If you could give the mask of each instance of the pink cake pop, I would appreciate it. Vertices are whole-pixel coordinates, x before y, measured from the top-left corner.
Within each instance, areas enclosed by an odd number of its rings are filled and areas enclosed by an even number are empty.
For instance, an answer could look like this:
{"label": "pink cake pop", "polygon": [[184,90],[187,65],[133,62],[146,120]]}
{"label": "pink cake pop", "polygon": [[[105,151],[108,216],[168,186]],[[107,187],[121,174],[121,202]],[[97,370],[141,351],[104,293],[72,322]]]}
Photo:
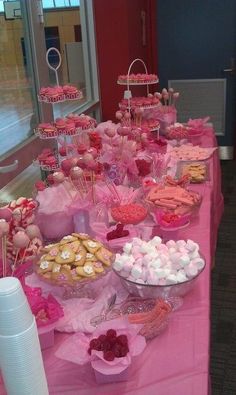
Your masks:
{"label": "pink cake pop", "polygon": [[123,127],[119,127],[117,130],[117,133],[121,136],[127,136],[130,132],[130,127],[124,126]]}
{"label": "pink cake pop", "polygon": [[9,230],[9,226],[8,221],[7,223],[5,219],[0,219],[0,237],[2,237],[8,234]]}
{"label": "pink cake pop", "polygon": [[12,217],[12,212],[9,208],[5,207],[1,207],[3,208],[0,208],[0,219],[5,219],[6,221],[10,221]]}
{"label": "pink cake pop", "polygon": [[88,153],[92,155],[94,159],[97,158],[98,154],[97,149],[93,147],[92,147],[88,149],[87,152]]}
{"label": "pink cake pop", "polygon": [[23,231],[18,231],[13,237],[13,243],[14,247],[18,249],[25,248],[27,247],[30,242],[30,240],[27,234]]}
{"label": "pink cake pop", "polygon": [[25,231],[27,235],[31,240],[35,238],[37,238],[42,239],[42,238],[39,227],[38,226],[34,224],[31,224],[27,226]]}
{"label": "pink cake pop", "polygon": [[70,159],[66,159],[62,161],[61,166],[62,170],[67,174],[69,174],[70,170],[72,167],[73,166],[71,161]]}
{"label": "pink cake pop", "polygon": [[58,172],[54,172],[53,175],[53,179],[56,184],[62,183],[65,179],[65,176],[63,172],[59,171]]}
{"label": "pink cake pop", "polygon": [[81,168],[78,166],[74,166],[72,169],[71,167],[70,174],[71,179],[75,179],[74,180],[79,178],[83,175],[83,171],[82,168]]}
{"label": "pink cake pop", "polygon": [[94,160],[93,155],[90,153],[85,153],[83,156],[83,160],[86,166],[92,161]]}
{"label": "pink cake pop", "polygon": [[123,115],[121,111],[116,111],[115,115],[118,120],[121,120],[123,117]]}
{"label": "pink cake pop", "polygon": [[111,129],[107,128],[104,130],[104,132],[108,137],[113,138],[116,134],[116,133],[115,129]]}

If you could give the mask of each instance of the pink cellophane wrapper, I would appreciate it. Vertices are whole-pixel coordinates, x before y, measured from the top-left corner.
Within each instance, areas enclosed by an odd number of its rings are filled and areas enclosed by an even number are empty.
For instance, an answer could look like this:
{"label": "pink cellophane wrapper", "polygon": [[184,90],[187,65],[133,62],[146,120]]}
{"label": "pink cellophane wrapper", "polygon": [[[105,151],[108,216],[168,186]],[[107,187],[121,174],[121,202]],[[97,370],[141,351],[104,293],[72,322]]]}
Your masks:
{"label": "pink cellophane wrapper", "polygon": [[73,220],[73,215],[68,209],[76,197],[78,192],[71,190],[69,185],[64,183],[58,185],[47,188],[43,191],[39,191],[37,197],[39,204],[39,208],[36,217],[36,221],[44,238],[49,240],[58,239],[68,234],[72,233],[74,229]]}
{"label": "pink cellophane wrapper", "polygon": [[44,327],[52,324],[59,320],[64,315],[63,310],[61,306],[55,298],[50,294],[46,298],[42,296],[42,292],[41,288],[37,287],[38,288],[32,288],[24,284],[23,288],[26,295],[31,308],[32,312],[36,318],[36,322],[38,327]]}
{"label": "pink cellophane wrapper", "polygon": [[[142,353],[145,348],[146,344],[145,338],[137,334],[142,326],[138,325],[130,325],[126,317],[122,317],[109,322],[103,322],[94,332],[92,336],[87,336],[82,333],[78,333],[68,338],[58,349],[55,355],[59,358],[81,365],[91,362],[92,367],[97,371],[105,375],[118,374],[125,370],[131,363],[132,358]],[[91,355],[88,354],[89,343],[91,339],[97,337],[102,334],[105,334],[108,329],[116,329],[117,335],[126,334],[128,338],[129,351],[125,358],[116,358],[112,361],[106,361],[103,357],[103,352],[94,350],[93,349]]]}

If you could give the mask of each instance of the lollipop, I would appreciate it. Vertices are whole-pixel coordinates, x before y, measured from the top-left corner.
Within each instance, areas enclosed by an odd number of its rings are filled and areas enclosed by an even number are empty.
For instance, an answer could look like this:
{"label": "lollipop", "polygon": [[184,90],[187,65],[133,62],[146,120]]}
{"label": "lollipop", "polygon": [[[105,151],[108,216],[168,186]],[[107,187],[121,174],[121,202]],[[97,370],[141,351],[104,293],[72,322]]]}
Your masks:
{"label": "lollipop", "polygon": [[117,130],[117,133],[121,136],[127,136],[130,132],[131,128],[130,130],[130,127],[124,126],[123,127],[119,127]]}
{"label": "lollipop", "polygon": [[21,249],[25,249],[24,252],[21,262],[23,262],[25,255],[26,249],[30,243],[30,239],[28,235],[23,231],[18,231],[13,237],[13,246],[14,246],[16,250],[16,254],[13,266],[13,273],[14,273],[16,266],[19,253]]}
{"label": "lollipop", "polygon": [[115,114],[116,118],[119,120],[121,120],[123,117],[123,115],[121,111],[117,111]]}
{"label": "lollipop", "polygon": [[27,226],[25,231],[27,236],[32,240],[32,239],[37,238],[42,239],[42,238],[39,227],[37,225],[31,224]]}
{"label": "lollipop", "polygon": [[0,237],[2,241],[2,266],[3,264],[2,273],[4,278],[6,275],[6,270],[7,272],[6,265],[6,237],[9,232],[9,225],[6,221],[5,219],[0,219]]}
{"label": "lollipop", "polygon": [[12,217],[12,212],[9,208],[5,207],[1,207],[3,208],[0,208],[0,219],[5,219],[6,221],[10,221]]}
{"label": "lollipop", "polygon": [[113,138],[116,134],[116,133],[115,129],[111,129],[107,128],[104,130],[104,132],[108,137]]}
{"label": "lollipop", "polygon": [[62,172],[54,172],[53,175],[53,179],[56,184],[62,183],[65,179],[64,173]]}

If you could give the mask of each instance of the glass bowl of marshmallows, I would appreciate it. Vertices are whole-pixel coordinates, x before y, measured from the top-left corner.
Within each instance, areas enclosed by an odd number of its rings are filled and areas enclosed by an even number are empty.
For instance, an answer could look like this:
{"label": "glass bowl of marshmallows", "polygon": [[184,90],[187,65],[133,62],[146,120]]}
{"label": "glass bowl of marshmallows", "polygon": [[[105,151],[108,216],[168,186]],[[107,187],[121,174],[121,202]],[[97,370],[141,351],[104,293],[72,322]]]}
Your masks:
{"label": "glass bowl of marshmallows", "polygon": [[161,237],[156,236],[147,242],[138,238],[133,238],[131,242],[125,244],[122,253],[117,253],[113,265],[113,271],[120,279],[123,286],[130,294],[144,298],[156,298],[160,297],[164,299],[171,297],[182,297],[188,293],[193,287],[195,282],[205,267],[205,260],[199,251],[199,245],[191,240],[177,240],[179,241],[170,240],[163,244]]}

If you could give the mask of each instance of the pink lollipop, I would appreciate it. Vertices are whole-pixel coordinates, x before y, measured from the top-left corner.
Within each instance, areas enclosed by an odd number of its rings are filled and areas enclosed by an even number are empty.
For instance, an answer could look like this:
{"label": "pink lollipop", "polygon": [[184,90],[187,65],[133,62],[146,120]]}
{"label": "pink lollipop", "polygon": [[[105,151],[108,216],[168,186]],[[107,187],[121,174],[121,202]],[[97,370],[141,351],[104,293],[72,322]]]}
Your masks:
{"label": "pink lollipop", "polygon": [[78,166],[73,167],[70,171],[70,175],[71,179],[76,179],[80,178],[83,174],[83,170]]}
{"label": "pink lollipop", "polygon": [[25,231],[27,235],[31,240],[35,238],[37,238],[42,239],[42,238],[39,227],[37,225],[31,224],[27,226]]}
{"label": "pink lollipop", "polygon": [[63,182],[65,179],[64,173],[62,172],[61,172],[57,171],[59,172],[54,172],[53,175],[53,181],[58,184]]}
{"label": "pink lollipop", "polygon": [[98,154],[97,149],[93,147],[92,147],[88,149],[87,152],[88,153],[92,155],[94,157],[92,158],[97,158]]}
{"label": "pink lollipop", "polygon": [[115,136],[116,135],[116,131],[113,129],[106,128],[104,131],[104,132],[107,136],[111,138]]}
{"label": "pink lollipop", "polygon": [[117,133],[121,136],[125,136],[129,135],[131,129],[129,128],[131,127],[127,127],[123,126],[125,127],[120,127],[117,129]]}
{"label": "pink lollipop", "polygon": [[78,156],[77,165],[78,166],[82,169],[85,169],[86,165],[85,165],[83,156],[80,156],[79,158]]}
{"label": "pink lollipop", "polygon": [[1,207],[3,208],[0,208],[0,219],[5,219],[6,221],[10,221],[12,217],[12,212],[9,208],[5,207]]}
{"label": "pink lollipop", "polygon": [[121,120],[123,117],[123,115],[121,111],[117,111],[115,114],[116,118],[119,120]]}
{"label": "pink lollipop", "polygon": [[62,170],[67,174],[68,174],[73,165],[70,159],[66,159],[62,161],[61,166]]}
{"label": "pink lollipop", "polygon": [[0,237],[2,237],[8,234],[9,230],[9,226],[8,221],[7,223],[5,219],[0,219]]}
{"label": "pink lollipop", "polygon": [[94,159],[92,154],[90,153],[86,153],[85,155],[84,153],[83,160],[85,164],[86,165],[88,165],[92,160],[93,162],[93,158]]}
{"label": "pink lollipop", "polygon": [[18,231],[13,237],[13,243],[14,247],[18,249],[25,248],[27,247],[30,242],[30,240],[27,234],[23,231]]}
{"label": "pink lollipop", "polygon": [[124,118],[128,120],[129,119],[131,118],[131,115],[127,110],[124,115]]}

